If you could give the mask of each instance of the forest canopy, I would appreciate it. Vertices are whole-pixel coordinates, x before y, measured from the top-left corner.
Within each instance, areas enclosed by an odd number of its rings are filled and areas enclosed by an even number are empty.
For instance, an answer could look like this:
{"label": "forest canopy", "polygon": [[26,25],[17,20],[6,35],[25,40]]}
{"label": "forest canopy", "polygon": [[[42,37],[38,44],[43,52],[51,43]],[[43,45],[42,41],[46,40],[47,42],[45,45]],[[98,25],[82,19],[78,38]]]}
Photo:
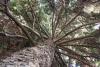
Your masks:
{"label": "forest canopy", "polygon": [[[99,67],[100,65],[100,1],[98,0],[0,0],[0,12],[1,10],[0,17],[0,46],[1,56],[3,50],[7,50],[5,51],[12,49],[12,50],[17,51],[21,50],[26,47],[34,47],[42,45],[44,46],[47,45],[51,46],[50,49],[54,48],[54,52],[51,52],[51,53],[53,60],[52,59],[53,63],[50,65],[53,67],[72,67],[69,65],[74,65],[82,67],[87,67],[83,65],[86,65],[90,67]],[[58,63],[58,66],[53,66],[53,64],[55,61],[57,65]],[[9,44],[8,42],[9,40]],[[74,63],[75,61],[75,65]]]}

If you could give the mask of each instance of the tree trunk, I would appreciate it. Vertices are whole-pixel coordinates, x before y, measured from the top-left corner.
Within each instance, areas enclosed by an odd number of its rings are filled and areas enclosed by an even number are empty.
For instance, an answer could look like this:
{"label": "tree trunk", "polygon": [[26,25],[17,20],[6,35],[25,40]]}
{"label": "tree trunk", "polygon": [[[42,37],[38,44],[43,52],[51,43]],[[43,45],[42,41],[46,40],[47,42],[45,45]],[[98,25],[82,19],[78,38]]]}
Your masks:
{"label": "tree trunk", "polygon": [[54,56],[55,51],[53,45],[52,47],[53,43],[53,42],[49,40],[50,41],[47,41],[43,43],[40,44],[46,44],[42,46],[38,45],[40,46],[38,46],[26,48],[17,52],[14,53],[10,56],[6,58],[1,60],[0,65],[0,67],[51,67],[51,66]]}

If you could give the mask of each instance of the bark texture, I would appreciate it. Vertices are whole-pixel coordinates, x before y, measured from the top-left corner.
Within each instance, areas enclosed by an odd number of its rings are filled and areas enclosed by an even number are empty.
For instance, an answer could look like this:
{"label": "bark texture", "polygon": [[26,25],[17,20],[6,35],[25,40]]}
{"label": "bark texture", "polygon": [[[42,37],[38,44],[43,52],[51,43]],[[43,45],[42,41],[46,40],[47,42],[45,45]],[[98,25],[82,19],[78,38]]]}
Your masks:
{"label": "bark texture", "polygon": [[50,45],[53,45],[53,42],[49,40],[45,41],[46,42],[39,44],[41,45],[42,44],[46,44],[42,46],[38,46],[26,48],[17,52],[14,53],[10,56],[6,58],[1,60],[0,65],[0,67],[51,67],[52,62],[54,57],[54,53],[55,51],[53,46]]}

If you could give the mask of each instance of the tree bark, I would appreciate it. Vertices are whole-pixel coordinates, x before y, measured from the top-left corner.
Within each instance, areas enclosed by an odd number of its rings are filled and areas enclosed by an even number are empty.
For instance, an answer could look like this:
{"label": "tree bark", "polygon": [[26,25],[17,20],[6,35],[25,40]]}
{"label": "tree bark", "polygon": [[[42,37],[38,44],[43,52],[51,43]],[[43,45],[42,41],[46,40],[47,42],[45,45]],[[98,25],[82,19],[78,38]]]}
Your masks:
{"label": "tree bark", "polygon": [[[52,47],[53,43],[52,41],[47,41],[49,40],[45,41],[45,42],[38,45],[38,46],[26,48],[17,52],[13,53],[11,56],[4,58],[6,59],[1,59],[0,66],[1,67],[51,67],[52,62],[53,60],[55,51],[53,45]],[[43,45],[44,44],[46,45]]]}

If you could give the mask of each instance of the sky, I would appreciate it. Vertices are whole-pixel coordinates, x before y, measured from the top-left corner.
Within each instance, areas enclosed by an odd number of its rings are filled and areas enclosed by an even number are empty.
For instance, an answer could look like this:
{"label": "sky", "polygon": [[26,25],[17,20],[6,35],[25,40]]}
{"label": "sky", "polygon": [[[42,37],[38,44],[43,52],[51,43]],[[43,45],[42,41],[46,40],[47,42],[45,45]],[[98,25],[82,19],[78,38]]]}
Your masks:
{"label": "sky", "polygon": [[92,28],[96,29],[99,29],[100,25],[100,23],[96,23],[94,27]]}

